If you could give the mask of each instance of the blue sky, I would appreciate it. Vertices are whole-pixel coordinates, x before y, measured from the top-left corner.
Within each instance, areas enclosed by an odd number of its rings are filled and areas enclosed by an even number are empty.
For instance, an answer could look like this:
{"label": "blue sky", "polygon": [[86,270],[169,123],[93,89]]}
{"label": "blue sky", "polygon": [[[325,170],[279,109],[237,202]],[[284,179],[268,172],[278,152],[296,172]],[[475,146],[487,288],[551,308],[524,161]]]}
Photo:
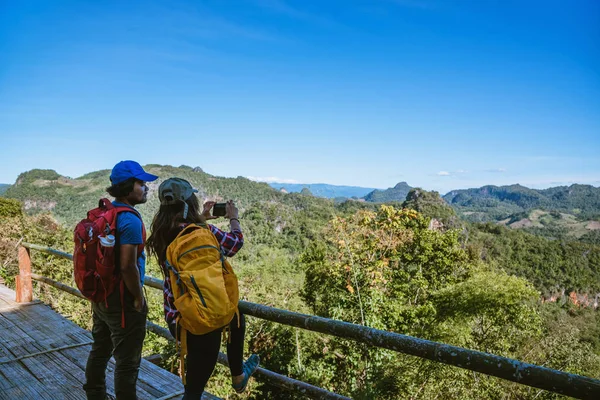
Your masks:
{"label": "blue sky", "polygon": [[452,189],[518,183],[537,188],[575,183],[600,184],[600,1],[446,0],[364,0],[126,1],[3,1],[0,5],[0,183],[13,183],[20,172],[45,167],[71,177],[110,167],[124,158],[146,163],[199,166],[213,175],[388,188],[400,181],[445,193]]}

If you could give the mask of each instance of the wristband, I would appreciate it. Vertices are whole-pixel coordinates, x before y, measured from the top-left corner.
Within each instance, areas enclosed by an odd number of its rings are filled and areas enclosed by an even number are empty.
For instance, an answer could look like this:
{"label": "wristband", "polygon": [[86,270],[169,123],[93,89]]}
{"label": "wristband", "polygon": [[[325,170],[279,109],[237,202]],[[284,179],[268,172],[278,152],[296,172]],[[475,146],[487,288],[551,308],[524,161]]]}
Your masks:
{"label": "wristband", "polygon": [[234,220],[238,222],[239,224],[240,222],[238,218],[230,218],[230,222]]}

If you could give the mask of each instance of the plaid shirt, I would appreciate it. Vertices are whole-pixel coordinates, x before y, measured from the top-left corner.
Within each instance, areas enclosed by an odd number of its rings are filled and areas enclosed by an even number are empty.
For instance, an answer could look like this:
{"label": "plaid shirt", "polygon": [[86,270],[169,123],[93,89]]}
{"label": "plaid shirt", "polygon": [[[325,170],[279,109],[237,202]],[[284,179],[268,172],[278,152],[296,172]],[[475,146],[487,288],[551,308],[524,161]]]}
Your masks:
{"label": "plaid shirt", "polygon": [[[230,232],[225,232],[212,225],[208,224],[208,226],[215,237],[220,244],[224,255],[230,257],[234,256],[242,247],[244,242],[243,235],[241,230],[233,230]],[[161,265],[165,277],[163,286],[164,306],[165,319],[168,325],[174,324],[180,312],[175,308],[174,299],[169,272],[164,265]]]}

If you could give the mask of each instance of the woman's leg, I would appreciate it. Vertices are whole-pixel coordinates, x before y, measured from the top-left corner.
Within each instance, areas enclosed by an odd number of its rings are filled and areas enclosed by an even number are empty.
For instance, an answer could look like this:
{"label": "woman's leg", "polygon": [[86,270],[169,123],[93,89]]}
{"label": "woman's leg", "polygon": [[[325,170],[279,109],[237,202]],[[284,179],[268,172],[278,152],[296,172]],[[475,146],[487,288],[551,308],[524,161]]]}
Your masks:
{"label": "woman's leg", "polygon": [[227,346],[228,357],[230,369],[232,376],[232,387],[239,393],[243,393],[247,386],[249,379],[256,370],[260,362],[260,357],[256,354],[252,354],[244,363],[243,357],[245,330],[245,319],[243,314],[240,314],[239,323],[238,327],[238,318],[234,317],[233,321],[230,323],[231,339]]}
{"label": "woman's leg", "polygon": [[239,318],[239,327],[238,324],[238,319],[235,315],[229,326],[231,335],[230,340],[227,344],[227,353],[229,365],[232,377],[238,376],[243,374],[243,357],[244,349],[245,327],[245,315],[240,313]]}
{"label": "woman's leg", "polygon": [[186,380],[184,400],[200,400],[204,391],[206,385],[216,365],[221,339],[221,330],[217,330],[204,335],[193,335],[187,331],[187,350],[188,348],[186,375]]}

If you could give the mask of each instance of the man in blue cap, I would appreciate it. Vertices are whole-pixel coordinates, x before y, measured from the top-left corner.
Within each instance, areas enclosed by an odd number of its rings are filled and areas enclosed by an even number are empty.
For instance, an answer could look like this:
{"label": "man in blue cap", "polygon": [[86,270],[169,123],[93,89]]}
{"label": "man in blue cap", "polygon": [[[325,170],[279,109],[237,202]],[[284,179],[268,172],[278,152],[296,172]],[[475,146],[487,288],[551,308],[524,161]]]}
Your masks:
{"label": "man in blue cap", "polygon": [[136,399],[136,384],[141,358],[142,347],[146,332],[146,318],[148,311],[142,288],[145,272],[145,255],[144,248],[146,232],[140,214],[134,209],[135,205],[146,203],[148,190],[146,183],[157,179],[159,177],[148,173],[136,161],[126,160],[115,165],[110,176],[111,185],[106,191],[115,198],[112,205],[131,208],[131,212],[120,212],[117,217],[115,255],[116,270],[120,273],[122,283],[107,297],[106,301],[92,304],[93,318],[93,326],[92,333],[94,341],[86,366],[86,382],[84,386],[88,400],[106,399],[105,371],[110,357],[114,355],[116,367],[114,372],[115,392],[117,399],[122,400]]}

